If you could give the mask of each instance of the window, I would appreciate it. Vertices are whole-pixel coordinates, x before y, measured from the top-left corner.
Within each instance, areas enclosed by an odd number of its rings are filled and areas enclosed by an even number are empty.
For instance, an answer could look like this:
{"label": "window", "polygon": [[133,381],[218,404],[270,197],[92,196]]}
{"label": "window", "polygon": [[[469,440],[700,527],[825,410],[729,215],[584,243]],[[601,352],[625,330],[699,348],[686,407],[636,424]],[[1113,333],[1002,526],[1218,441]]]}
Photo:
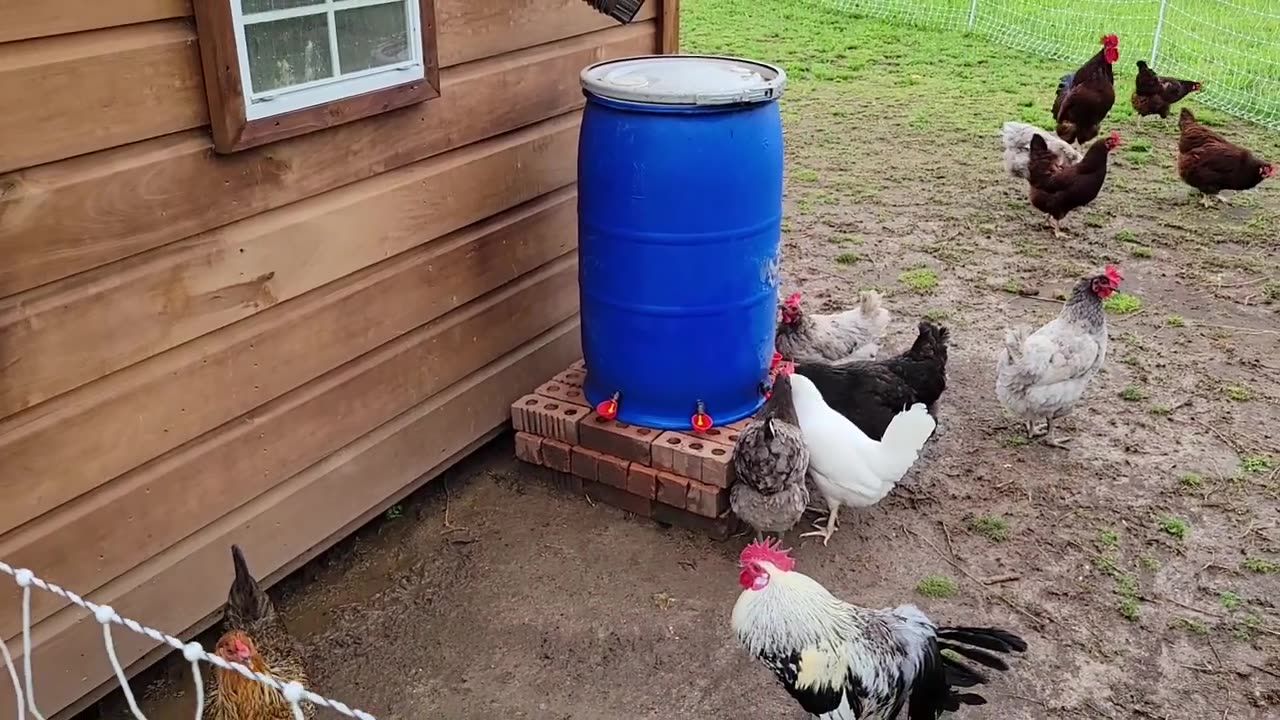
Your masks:
{"label": "window", "polygon": [[194,0],[216,150],[230,152],[346,122],[439,96],[432,0]]}

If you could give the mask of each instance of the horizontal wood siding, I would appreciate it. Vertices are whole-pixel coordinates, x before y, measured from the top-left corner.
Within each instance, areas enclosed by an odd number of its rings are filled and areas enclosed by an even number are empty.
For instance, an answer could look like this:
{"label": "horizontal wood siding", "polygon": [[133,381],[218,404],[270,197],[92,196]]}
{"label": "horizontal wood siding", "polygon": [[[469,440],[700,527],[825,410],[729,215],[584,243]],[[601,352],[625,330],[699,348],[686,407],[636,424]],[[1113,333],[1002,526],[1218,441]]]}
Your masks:
{"label": "horizontal wood siding", "polygon": [[[180,635],[220,611],[230,577],[229,539],[244,544],[256,571],[277,579],[443,470],[507,422],[509,402],[581,354],[577,325],[576,146],[583,98],[577,74],[596,60],[657,52],[672,25],[658,21],[668,2],[650,0],[630,26],[619,26],[577,0],[436,0],[442,97],[422,104],[230,155],[213,154],[190,0],[0,0],[0,312],[0,557],[149,625]],[[96,622],[54,596],[36,592],[31,603],[38,699],[45,716],[62,718],[115,686]],[[153,642],[123,631],[114,634],[117,651],[133,673],[160,656]],[[19,651],[19,595],[0,592],[0,636]],[[13,704],[0,703],[0,720],[15,718]]]}

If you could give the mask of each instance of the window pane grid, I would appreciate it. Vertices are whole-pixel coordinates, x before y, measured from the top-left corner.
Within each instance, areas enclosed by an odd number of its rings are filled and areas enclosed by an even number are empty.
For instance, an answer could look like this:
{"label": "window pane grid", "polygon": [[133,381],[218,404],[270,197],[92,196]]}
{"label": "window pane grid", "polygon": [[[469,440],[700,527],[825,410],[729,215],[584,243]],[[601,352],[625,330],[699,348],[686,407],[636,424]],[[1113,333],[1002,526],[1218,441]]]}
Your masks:
{"label": "window pane grid", "polygon": [[[251,0],[227,0],[232,4],[240,47],[242,74],[248,112],[254,116],[264,116],[288,110],[266,107],[278,103],[294,109],[409,81],[411,77],[393,77],[412,70],[419,79],[426,70],[422,61],[421,20],[416,16],[417,0],[317,0],[307,5],[305,0],[283,0],[281,8],[249,13],[242,12],[245,5],[262,7]],[[322,43],[323,53],[303,38],[305,51],[296,46],[280,52],[281,41],[271,45],[278,53],[272,58],[251,54],[248,40],[256,25],[267,33],[265,23],[307,18],[324,18],[326,41],[316,37]],[[382,32],[374,28],[375,18],[353,18],[341,35],[339,13],[389,5],[400,7],[398,26],[387,27],[387,14],[381,15]],[[327,77],[315,77],[315,60],[320,60],[329,73]],[[343,43],[348,51],[348,65],[356,67],[352,71],[343,73]],[[361,38],[359,19],[365,19],[364,24],[373,37]],[[259,48],[266,45],[266,36],[254,36]],[[293,64],[303,65],[300,75]],[[304,102],[304,97],[318,99]],[[289,63],[300,58],[306,61]]]}

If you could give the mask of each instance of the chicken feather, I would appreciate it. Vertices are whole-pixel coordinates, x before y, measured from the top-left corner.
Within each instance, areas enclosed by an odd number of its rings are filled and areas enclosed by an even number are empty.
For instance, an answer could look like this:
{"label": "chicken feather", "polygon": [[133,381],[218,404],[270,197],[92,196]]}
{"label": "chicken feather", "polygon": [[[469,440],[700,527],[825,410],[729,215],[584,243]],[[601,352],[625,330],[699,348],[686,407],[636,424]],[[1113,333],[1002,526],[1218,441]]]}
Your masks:
{"label": "chicken feather", "polygon": [[732,463],[734,482],[730,490],[730,506],[736,515],[757,530],[757,535],[764,532],[784,533],[798,522],[809,502],[809,491],[805,480],[810,455],[799,428],[793,403],[790,375],[782,373],[775,379],[769,397],[759,415],[740,433],[733,450]]}

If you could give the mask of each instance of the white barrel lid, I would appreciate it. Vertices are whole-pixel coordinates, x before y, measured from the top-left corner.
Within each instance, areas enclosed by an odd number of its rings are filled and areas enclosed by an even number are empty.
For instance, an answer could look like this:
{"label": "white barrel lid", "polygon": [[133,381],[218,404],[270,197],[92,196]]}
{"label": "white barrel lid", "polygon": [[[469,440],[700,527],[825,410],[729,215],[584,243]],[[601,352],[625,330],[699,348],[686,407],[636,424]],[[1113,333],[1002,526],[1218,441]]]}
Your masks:
{"label": "white barrel lid", "polygon": [[786,81],[785,72],[779,67],[755,61],[732,57],[701,55],[650,55],[610,60],[588,66],[580,74],[583,88],[598,96],[619,100],[662,105],[720,105],[769,101],[781,97]]}

